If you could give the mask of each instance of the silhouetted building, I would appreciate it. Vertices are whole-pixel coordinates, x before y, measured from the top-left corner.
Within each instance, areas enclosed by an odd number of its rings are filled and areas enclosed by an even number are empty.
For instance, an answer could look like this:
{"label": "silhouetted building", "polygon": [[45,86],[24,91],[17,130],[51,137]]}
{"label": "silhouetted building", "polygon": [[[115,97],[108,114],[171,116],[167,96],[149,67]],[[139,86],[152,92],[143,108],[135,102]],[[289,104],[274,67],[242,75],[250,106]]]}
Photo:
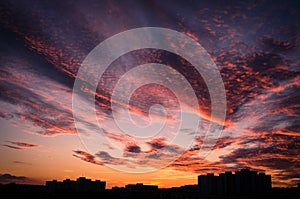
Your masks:
{"label": "silhouetted building", "polygon": [[82,192],[97,192],[104,191],[105,189],[106,183],[107,182],[98,180],[92,181],[91,179],[87,179],[84,177],[80,177],[75,181],[68,179],[63,180],[65,181],[59,182],[56,180],[50,181],[46,181],[46,190],[49,192],[65,191]]}
{"label": "silhouetted building", "polygon": [[199,186],[197,185],[182,185],[184,186],[180,186],[178,189],[183,192],[199,192]]}
{"label": "silhouetted building", "polygon": [[227,172],[223,173],[218,176],[216,176],[213,174],[202,175],[198,176],[198,184],[200,188],[201,193],[206,194],[210,194],[233,195],[250,195],[262,193],[266,193],[270,192],[271,188],[271,176],[264,173],[258,173],[254,171],[250,171],[249,169],[241,169],[243,170],[237,171],[233,174],[232,172]]}
{"label": "silhouetted building", "polygon": [[156,185],[145,185],[141,183],[136,183],[138,184],[129,184],[125,186],[126,191],[133,192],[149,192],[156,191],[158,190],[158,186]]}
{"label": "silhouetted building", "polygon": [[217,180],[216,175],[215,177],[213,173],[209,173],[211,174],[208,174],[204,176],[198,176],[198,184],[200,187],[202,192],[206,194],[210,194],[218,192],[217,191]]}

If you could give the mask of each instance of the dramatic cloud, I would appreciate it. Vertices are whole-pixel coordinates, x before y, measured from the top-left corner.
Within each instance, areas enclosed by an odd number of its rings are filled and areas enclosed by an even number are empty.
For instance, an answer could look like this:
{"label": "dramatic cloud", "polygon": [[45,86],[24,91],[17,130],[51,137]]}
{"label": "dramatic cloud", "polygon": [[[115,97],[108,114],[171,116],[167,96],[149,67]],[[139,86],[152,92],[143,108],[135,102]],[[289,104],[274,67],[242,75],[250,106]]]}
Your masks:
{"label": "dramatic cloud", "polygon": [[[266,171],[273,175],[275,185],[294,185],[299,182],[300,164],[299,160],[300,142],[300,107],[299,4],[295,1],[274,2],[269,0],[254,3],[249,1],[238,2],[186,1],[140,2],[136,1],[116,2],[105,0],[100,4],[93,1],[83,2],[55,1],[41,3],[29,1],[18,2],[12,1],[3,1],[0,10],[0,63],[0,117],[19,127],[25,132],[45,136],[54,136],[62,134],[80,135],[82,139],[89,148],[89,153],[75,149],[73,156],[85,161],[99,165],[118,165],[130,168],[147,166],[159,169],[163,163],[170,162],[167,166],[172,169],[200,173],[248,168]],[[203,142],[210,124],[211,104],[210,93],[203,78],[188,61],[172,53],[157,49],[145,49],[133,51],[118,58],[109,66],[100,79],[95,79],[91,70],[90,80],[98,82],[96,92],[91,90],[88,83],[79,91],[84,94],[93,93],[97,123],[93,122],[94,115],[86,115],[86,101],[79,107],[83,117],[79,118],[75,129],[72,107],[72,91],[74,82],[82,62],[90,51],[103,40],[117,33],[134,28],[148,26],[170,28],[186,34],[200,43],[207,51],[219,69],[225,87],[227,102],[227,114],[223,132],[209,155],[205,159],[198,156],[205,147]],[[158,81],[164,80],[180,90],[182,104],[171,90],[161,85],[149,84],[138,88],[127,101],[122,99],[112,100],[113,91],[121,78],[137,66],[145,63],[160,63],[177,70],[183,77],[166,71],[149,77],[152,71],[145,71],[129,79],[129,83],[120,85],[124,94],[128,94],[128,89],[153,78]],[[194,114],[200,119],[199,132],[189,129],[190,124],[183,126],[177,125],[182,115],[180,106],[190,107],[191,96],[185,95],[187,89],[179,83],[184,76],[194,90],[199,104],[199,110],[189,110],[187,114]],[[147,125],[153,122],[155,127],[164,124],[163,135],[132,128],[130,132],[126,132],[115,123],[115,119],[128,109],[132,118],[119,117],[120,121],[128,126],[138,124]],[[39,145],[20,142],[9,142],[1,145],[9,148],[21,150]],[[196,135],[193,143],[187,147],[179,142]],[[153,107],[154,103],[164,107],[165,111]],[[112,104],[116,105],[116,113],[112,116]],[[148,139],[139,140],[145,134]],[[178,143],[172,143],[177,138]]]}

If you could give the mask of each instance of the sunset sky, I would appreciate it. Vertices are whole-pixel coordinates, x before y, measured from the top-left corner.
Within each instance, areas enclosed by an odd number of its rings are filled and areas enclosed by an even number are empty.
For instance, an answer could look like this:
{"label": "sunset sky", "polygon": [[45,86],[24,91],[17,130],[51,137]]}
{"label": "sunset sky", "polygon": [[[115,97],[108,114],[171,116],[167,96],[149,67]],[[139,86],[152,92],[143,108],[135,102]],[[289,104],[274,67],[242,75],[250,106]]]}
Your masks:
{"label": "sunset sky", "polygon": [[[108,188],[138,182],[166,187],[197,183],[197,174],[218,173],[246,168],[272,175],[273,186],[295,186],[300,180],[300,4],[295,1],[262,1],[255,3],[248,1],[198,1],[194,0],[176,1],[111,1],[107,0],[97,1],[4,1],[0,3],[0,176],[0,183],[44,184],[46,180],[84,177],[105,180]],[[204,60],[203,65],[214,63],[223,83],[219,86],[217,79],[201,75],[190,62],[177,54],[160,49],[146,48],[132,51],[118,57],[107,67],[102,76],[98,78],[96,72],[87,70],[88,61],[98,62],[99,57],[88,59],[89,53],[102,42],[116,34],[140,27],[156,27],[165,28],[182,33],[200,44],[211,58]],[[179,52],[186,45],[167,37],[159,39]],[[134,45],[136,41],[147,42],[152,35],[146,33],[142,36],[130,35],[127,44]],[[112,44],[106,52],[107,59],[114,53]],[[216,101],[218,116],[213,118],[213,105]],[[186,53],[198,57],[198,50]],[[212,127],[224,129],[220,135]],[[200,156],[205,149],[210,150],[206,156]],[[82,83],[77,91],[75,81]],[[81,66],[85,76],[79,76]],[[222,110],[226,116],[222,122]],[[95,92],[91,88],[95,82]],[[211,89],[208,85],[216,85]],[[87,110],[93,110],[94,115]]]}

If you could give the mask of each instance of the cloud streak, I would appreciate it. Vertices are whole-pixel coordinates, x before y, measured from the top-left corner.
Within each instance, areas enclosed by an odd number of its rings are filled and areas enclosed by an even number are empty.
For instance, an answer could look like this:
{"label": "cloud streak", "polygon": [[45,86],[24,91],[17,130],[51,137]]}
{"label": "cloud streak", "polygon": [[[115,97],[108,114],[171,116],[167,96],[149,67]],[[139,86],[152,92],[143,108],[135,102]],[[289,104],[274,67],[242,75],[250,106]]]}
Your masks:
{"label": "cloud streak", "polygon": [[[74,149],[73,156],[87,162],[99,165],[110,164],[132,168],[145,165],[155,168],[179,154],[183,154],[167,166],[173,169],[201,173],[216,171],[223,171],[243,167],[267,171],[274,176],[276,185],[294,185],[299,181],[300,163],[298,158],[300,137],[300,110],[299,29],[298,16],[300,12],[298,4],[292,1],[279,2],[267,1],[255,3],[250,2],[222,3],[188,1],[184,3],[169,1],[154,4],[129,1],[128,3],[105,1],[100,5],[94,2],[73,4],[68,1],[49,3],[4,1],[0,17],[0,58],[1,63],[0,74],[0,117],[6,119],[26,132],[43,136],[55,136],[63,134],[77,135],[79,132],[86,140],[90,138],[88,132],[94,132],[108,139],[108,143],[100,142],[89,152]],[[170,28],[186,34],[201,43],[218,66],[226,90],[227,104],[227,115],[223,132],[210,154],[204,160],[199,157],[205,133],[209,125],[211,99],[203,78],[186,60],[174,54],[156,49],[145,49],[128,53],[114,61],[100,79],[95,96],[95,108],[100,127],[93,123],[90,115],[85,115],[80,120],[76,131],[72,110],[72,88],[79,68],[86,55],[100,42],[114,34],[136,27],[154,26]],[[119,101],[112,101],[111,96],[115,86],[121,77],[136,66],[147,63],[161,63],[173,68],[186,77],[194,90],[199,102],[200,110],[193,110],[200,119],[199,132],[192,132],[188,128],[176,131],[176,125],[179,120],[180,112],[178,100],[170,90],[158,85],[149,85],[139,88],[132,96],[129,104]],[[133,118],[122,118],[123,122],[140,122],[147,125],[150,120],[149,110],[152,105],[157,103],[165,107],[169,114],[166,120],[167,135],[153,137],[142,142],[137,141],[132,135],[141,136],[143,132],[124,133],[114,124],[111,109],[112,102],[119,108],[129,109]],[[171,140],[176,137],[174,132],[184,136],[197,135],[189,149],[182,148],[178,143],[172,144]],[[2,145],[9,148],[20,150],[39,146],[31,143],[9,141]],[[131,80],[131,85],[148,80],[146,72]],[[177,79],[166,73],[162,74],[171,84],[181,88]],[[157,111],[153,118],[160,122],[165,118]],[[185,105],[189,105],[190,96],[184,96],[185,91],[182,87]],[[94,92],[87,89],[82,89],[83,93]],[[116,149],[120,149],[121,153],[116,156]],[[136,12],[127,12],[133,8]],[[123,91],[127,92],[126,84]]]}
{"label": "cloud streak", "polygon": [[6,141],[10,143],[11,144],[3,144],[3,146],[14,149],[21,150],[31,148],[39,147],[39,145],[35,144],[28,143],[24,142],[18,142],[10,141]]}
{"label": "cloud streak", "polygon": [[24,176],[17,176],[10,174],[6,173],[4,174],[0,174],[0,183],[4,184],[15,183],[27,183],[25,182],[29,183],[32,182],[32,179],[30,179]]}

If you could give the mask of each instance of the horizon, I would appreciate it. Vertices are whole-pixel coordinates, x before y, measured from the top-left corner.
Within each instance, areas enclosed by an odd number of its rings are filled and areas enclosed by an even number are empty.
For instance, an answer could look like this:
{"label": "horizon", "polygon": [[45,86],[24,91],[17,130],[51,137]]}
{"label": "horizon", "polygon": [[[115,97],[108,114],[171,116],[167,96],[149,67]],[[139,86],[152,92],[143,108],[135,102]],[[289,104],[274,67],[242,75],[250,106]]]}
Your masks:
{"label": "horizon", "polygon": [[[33,184],[26,184],[26,183],[23,185],[37,185],[46,186],[46,184],[49,180],[49,182],[55,181],[59,182],[63,182],[66,180],[76,181],[81,178],[94,181],[99,180],[102,182],[106,182],[106,185],[109,185],[109,182],[103,180],[98,178],[99,179],[94,179],[88,178],[85,176],[82,175],[74,178],[56,179],[49,179],[44,182],[45,183]],[[219,173],[209,173],[197,175],[197,177],[201,176],[205,176],[209,174],[213,174],[215,177],[219,177],[222,174],[229,172],[234,175],[235,174],[238,172],[240,172],[243,170],[247,170],[259,174],[264,173],[262,174],[269,175],[265,172],[267,171],[257,171],[245,168],[241,169],[240,169],[233,171],[226,171]],[[149,184],[145,184],[142,182],[133,182],[135,183],[115,186],[108,186],[104,188],[107,189],[111,189],[115,187],[120,188],[124,187],[127,185],[137,185],[135,184],[151,185],[158,186],[159,190],[161,188],[166,188],[166,189],[170,188],[174,188],[183,186],[188,185],[196,185],[200,186],[196,183],[194,184],[184,184],[173,187],[161,187],[150,182]],[[297,187],[300,185],[292,186],[280,187],[272,186],[272,183],[271,185],[272,187],[270,188],[290,188]],[[22,183],[18,183],[11,181],[13,182],[5,183],[0,183],[1,184],[5,185],[10,184],[18,184],[22,185]],[[9,174],[1,174],[1,176],[6,175],[11,175]],[[271,183],[272,181],[272,176],[270,175],[268,176],[271,176]]]}

